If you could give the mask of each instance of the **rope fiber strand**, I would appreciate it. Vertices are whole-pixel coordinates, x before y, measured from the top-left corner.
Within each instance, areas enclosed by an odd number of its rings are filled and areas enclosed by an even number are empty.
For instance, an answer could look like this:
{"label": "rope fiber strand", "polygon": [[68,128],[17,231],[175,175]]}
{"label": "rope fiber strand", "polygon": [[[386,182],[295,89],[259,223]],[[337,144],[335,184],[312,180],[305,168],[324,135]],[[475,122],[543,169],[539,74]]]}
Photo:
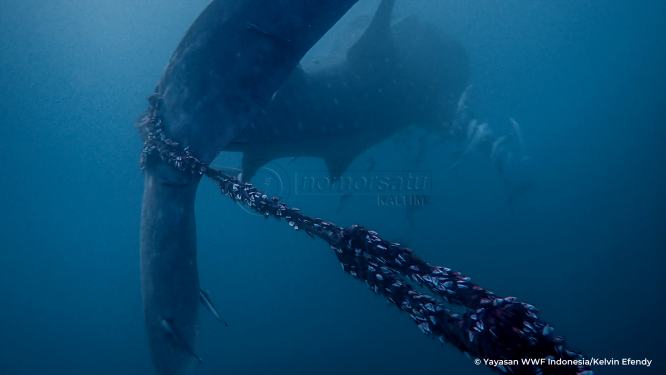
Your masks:
{"label": "rope fiber strand", "polygon": [[[318,237],[327,242],[334,251],[344,271],[363,281],[377,294],[385,296],[388,302],[408,314],[426,336],[436,337],[442,344],[449,343],[474,359],[493,360],[491,369],[512,374],[594,375],[582,353],[566,349],[563,336],[553,336],[553,328],[539,318],[537,309],[532,305],[517,301],[515,297],[501,297],[471,282],[470,278],[448,268],[430,265],[407,248],[380,238],[376,232],[356,225],[344,228],[318,218],[312,218],[280,202],[278,197],[270,198],[248,182],[244,182],[208,166],[193,156],[190,150],[167,138],[157,111],[159,97],[155,94],[149,98],[150,108],[140,123],[147,135],[141,157],[141,168],[145,169],[148,163],[163,161],[181,171],[205,176],[216,182],[222,193],[236,202],[243,203],[266,217],[284,218],[289,225],[298,231],[303,231],[312,237]],[[439,299],[420,293],[405,279],[426,287],[444,301],[466,307],[463,314],[451,313]]]}

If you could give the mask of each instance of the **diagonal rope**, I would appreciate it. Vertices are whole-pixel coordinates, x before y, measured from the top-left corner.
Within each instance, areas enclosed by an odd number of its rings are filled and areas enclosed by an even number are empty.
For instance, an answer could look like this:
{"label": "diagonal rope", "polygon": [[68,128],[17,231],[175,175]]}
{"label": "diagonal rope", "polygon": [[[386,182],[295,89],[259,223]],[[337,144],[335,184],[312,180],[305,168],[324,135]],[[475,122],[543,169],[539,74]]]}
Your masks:
{"label": "diagonal rope", "polygon": [[[578,352],[565,349],[564,337],[553,335],[553,328],[539,318],[537,309],[532,305],[517,301],[515,297],[501,297],[473,283],[470,278],[448,268],[431,265],[414,254],[412,250],[397,243],[390,243],[371,230],[355,225],[344,228],[318,218],[312,218],[280,202],[276,196],[271,198],[248,182],[244,182],[208,166],[193,156],[188,147],[184,148],[166,137],[156,107],[160,100],[155,94],[149,98],[151,106],[142,123],[148,133],[141,157],[141,168],[145,169],[149,163],[163,161],[184,172],[206,176],[215,182],[222,193],[236,202],[244,204],[266,217],[272,216],[280,220],[284,219],[290,227],[326,241],[334,251],[344,271],[365,282],[371,290],[386,297],[388,302],[407,312],[425,335],[437,337],[442,344],[449,343],[476,360],[485,359],[481,363],[490,365],[492,369],[508,373],[537,375],[550,374],[593,375],[588,361]],[[423,294],[407,283],[407,279],[427,288],[442,300]],[[446,308],[442,301],[466,307],[463,314],[455,314]]]}

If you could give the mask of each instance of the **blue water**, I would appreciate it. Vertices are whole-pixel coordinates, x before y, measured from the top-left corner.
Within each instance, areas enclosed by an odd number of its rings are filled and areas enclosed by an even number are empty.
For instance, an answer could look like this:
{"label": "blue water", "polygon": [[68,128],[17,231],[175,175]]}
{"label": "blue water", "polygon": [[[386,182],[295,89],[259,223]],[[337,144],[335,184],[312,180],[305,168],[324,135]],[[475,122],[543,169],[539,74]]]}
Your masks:
{"label": "blue water", "polygon": [[[522,124],[535,189],[508,206],[502,182],[486,159],[477,158],[449,174],[438,160],[446,151],[431,151],[422,168],[434,171],[432,204],[417,212],[412,230],[405,218],[404,207],[378,207],[375,201],[354,197],[338,215],[336,198],[290,196],[288,203],[343,226],[358,223],[377,230],[384,238],[409,240],[409,246],[430,263],[455,268],[498,295],[513,295],[538,307],[543,318],[587,357],[651,359],[652,367],[595,366],[598,374],[666,374],[663,315],[666,281],[666,200],[666,73],[666,3],[659,1],[542,1],[396,0],[397,12],[415,11],[458,40],[469,52],[474,89],[473,106],[479,115],[498,125],[512,117]],[[143,179],[137,164],[141,143],[132,125],[178,42],[208,1],[42,1],[0,1],[0,248],[0,374],[148,374],[153,372],[142,322],[138,238]],[[475,365],[457,350],[424,337],[409,318],[342,271],[329,247],[272,220],[267,221],[247,214],[219,194],[211,183],[202,181],[197,200],[200,279],[231,326],[222,328],[210,315],[202,314],[199,356],[203,358],[200,374],[400,374],[404,373],[489,374],[491,369]],[[390,143],[368,150],[380,169],[390,169],[395,158]],[[324,168],[320,161],[300,160],[292,164],[282,161],[287,170]]]}

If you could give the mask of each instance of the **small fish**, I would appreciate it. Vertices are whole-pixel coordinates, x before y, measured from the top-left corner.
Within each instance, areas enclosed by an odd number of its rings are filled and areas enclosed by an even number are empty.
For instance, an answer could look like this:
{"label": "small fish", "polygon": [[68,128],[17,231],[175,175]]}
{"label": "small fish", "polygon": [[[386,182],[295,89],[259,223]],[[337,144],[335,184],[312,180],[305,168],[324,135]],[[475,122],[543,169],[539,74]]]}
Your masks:
{"label": "small fish", "polygon": [[476,130],[473,134],[467,149],[471,151],[471,148],[475,148],[478,144],[486,138],[491,135],[491,131],[488,126],[488,123],[483,123],[476,126]]}
{"label": "small fish", "polygon": [[202,289],[200,289],[199,298],[202,305],[217,319],[226,326],[228,326],[228,324],[218,313],[211,300],[210,296],[210,292]]}
{"label": "small fish", "polygon": [[470,91],[473,85],[469,85],[463,92],[460,97],[457,104],[456,115],[460,114],[463,110],[467,108],[466,103],[468,102]]}
{"label": "small fish", "polygon": [[470,155],[477,147],[481,143],[491,136],[492,132],[489,128],[487,123],[476,125],[476,120],[472,120],[469,127],[467,132],[467,136],[469,141],[467,147],[463,152],[459,154],[453,164],[449,166],[448,171],[450,171],[454,169],[462,164],[468,159]]}
{"label": "small fish", "polygon": [[513,131],[517,138],[520,146],[523,157],[523,160],[526,160],[530,158],[526,155],[522,134],[520,127],[520,126],[513,118],[509,118],[513,128]]}
{"label": "small fish", "polygon": [[501,150],[504,145],[510,141],[514,133],[509,134],[498,137],[492,144],[491,151],[489,157],[491,161],[495,162],[498,156],[498,151]]}
{"label": "small fish", "polygon": [[336,211],[337,215],[338,214],[342,211],[344,204],[353,194],[352,192],[345,192],[340,196],[339,205]]}
{"label": "small fish", "polygon": [[161,316],[157,316],[160,323],[160,327],[177,343],[181,346],[193,357],[200,363],[202,363],[201,358],[196,355],[189,344],[185,341],[181,340],[174,330],[171,319],[165,318]]}

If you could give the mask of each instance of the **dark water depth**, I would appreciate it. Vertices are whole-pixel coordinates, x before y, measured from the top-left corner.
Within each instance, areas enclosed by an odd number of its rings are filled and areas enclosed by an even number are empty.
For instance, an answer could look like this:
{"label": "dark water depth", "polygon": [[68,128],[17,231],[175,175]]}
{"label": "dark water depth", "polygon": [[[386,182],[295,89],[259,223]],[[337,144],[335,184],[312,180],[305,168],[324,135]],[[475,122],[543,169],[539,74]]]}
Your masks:
{"label": "dark water depth", "polygon": [[[433,172],[432,203],[415,212],[410,226],[403,206],[380,206],[373,197],[352,197],[338,214],[339,197],[288,196],[289,205],[344,226],[358,223],[374,229],[389,240],[404,241],[428,262],[458,270],[499,295],[513,295],[540,308],[541,316],[587,357],[652,359],[652,366],[593,366],[597,374],[666,374],[663,314],[666,294],[666,89],[666,3],[662,1],[544,1],[396,0],[396,13],[415,12],[460,42],[468,52],[474,89],[471,104],[480,118],[507,130],[509,116],[521,123],[534,189],[508,205],[504,185],[486,158],[478,157],[447,173],[451,151],[444,146],[429,151],[421,169]],[[149,374],[153,372],[143,325],[139,271],[139,225],[143,178],[137,163],[141,145],[133,125],[175,47],[207,1],[2,0],[0,8],[0,375]],[[221,196],[209,181],[202,181],[196,201],[201,285],[210,290],[221,313],[231,326],[223,327],[202,311],[199,355],[203,360],[199,374],[491,374],[491,369],[477,365],[455,349],[423,336],[410,319],[342,271],[329,247],[279,223],[250,215]],[[402,167],[391,140],[366,152],[351,167],[362,171],[372,158],[380,171]],[[326,168],[320,160],[278,160],[288,173]],[[369,13],[378,3],[372,0],[359,5],[357,11]],[[229,154],[219,160],[237,164],[238,158]]]}

